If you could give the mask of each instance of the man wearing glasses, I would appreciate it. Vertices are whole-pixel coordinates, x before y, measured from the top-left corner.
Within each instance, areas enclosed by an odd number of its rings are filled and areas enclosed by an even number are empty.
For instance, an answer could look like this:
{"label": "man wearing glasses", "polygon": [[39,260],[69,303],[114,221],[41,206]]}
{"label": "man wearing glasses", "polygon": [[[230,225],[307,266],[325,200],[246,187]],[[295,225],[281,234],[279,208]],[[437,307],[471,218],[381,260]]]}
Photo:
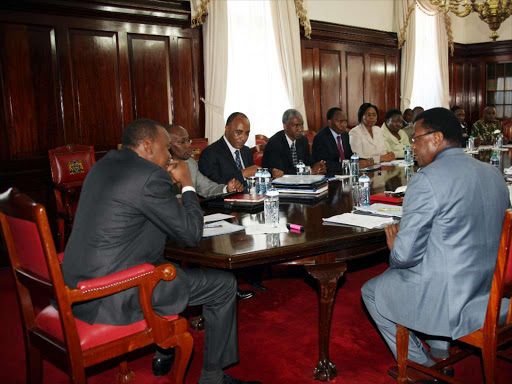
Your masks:
{"label": "man wearing glasses", "polygon": [[[191,143],[188,132],[181,126],[175,124],[166,126],[166,129],[170,135],[171,138],[170,149],[171,154],[174,160],[183,161],[187,162],[189,168],[192,181],[196,189],[197,194],[205,198],[228,192],[233,192],[235,191],[242,192],[244,188],[240,182],[234,178],[230,180],[227,184],[219,184],[205,177],[198,169],[197,163],[192,157],[191,159],[192,150],[190,145]],[[181,192],[177,190],[177,194],[181,194]]]}
{"label": "man wearing glasses", "polygon": [[[509,205],[509,194],[502,175],[498,169],[466,155],[460,147],[461,126],[454,114],[443,108],[433,108],[416,116],[412,141],[421,171],[415,174],[408,185],[403,204],[403,214],[400,225],[389,225],[385,228],[387,243],[390,252],[390,267],[382,274],[368,281],[362,288],[362,297],[369,312],[396,359],[396,323],[400,324],[410,329],[429,335],[427,342],[431,347],[429,352],[414,333],[410,332],[408,358],[416,363],[429,366],[448,357],[449,340],[460,338],[482,327],[486,311],[505,212]],[[434,382],[432,377],[408,367],[407,376],[410,382]],[[501,315],[506,317],[508,301],[503,299]],[[397,377],[397,366],[388,369],[390,376]]]}

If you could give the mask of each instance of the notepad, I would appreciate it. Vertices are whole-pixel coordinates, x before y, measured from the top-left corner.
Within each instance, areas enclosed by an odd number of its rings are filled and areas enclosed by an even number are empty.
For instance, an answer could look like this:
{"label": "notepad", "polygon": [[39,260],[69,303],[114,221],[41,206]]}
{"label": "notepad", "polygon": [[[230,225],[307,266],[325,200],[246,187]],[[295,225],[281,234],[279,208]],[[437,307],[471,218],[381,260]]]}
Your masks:
{"label": "notepad", "polygon": [[351,213],[346,213],[334,216],[327,218],[321,219],[325,222],[352,226],[366,228],[368,229],[381,228],[387,224],[393,223],[393,219],[391,217],[387,218],[371,216],[367,215],[359,215]]}
{"label": "notepad", "polygon": [[369,206],[365,206],[355,207],[355,209],[371,213],[386,216],[402,217],[402,207],[394,205],[381,203],[376,203]]}

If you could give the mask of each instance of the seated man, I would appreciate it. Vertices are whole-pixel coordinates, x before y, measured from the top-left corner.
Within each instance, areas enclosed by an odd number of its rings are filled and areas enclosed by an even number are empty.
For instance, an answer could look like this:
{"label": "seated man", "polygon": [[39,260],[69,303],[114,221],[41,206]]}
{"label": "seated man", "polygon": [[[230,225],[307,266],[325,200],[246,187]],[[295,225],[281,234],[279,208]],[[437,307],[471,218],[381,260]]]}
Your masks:
{"label": "seated man", "polygon": [[465,110],[461,107],[456,105],[450,109],[455,115],[458,119],[461,126],[462,134],[462,136],[461,147],[465,148],[469,137],[467,123],[466,125],[465,118]]}
{"label": "seated man", "polygon": [[402,119],[402,124],[404,128],[406,126],[413,122],[412,117],[413,112],[412,111],[410,108],[408,108],[403,112]]}
{"label": "seated man", "polygon": [[[466,155],[460,147],[461,131],[459,122],[453,113],[443,108],[435,108],[426,111],[416,117],[413,147],[422,168],[409,182],[403,205],[403,214],[400,225],[390,225],[385,228],[387,244],[390,251],[390,267],[382,274],[367,282],[362,288],[363,301],[396,359],[396,323],[413,330],[435,337],[460,338],[482,327],[485,317],[505,212],[509,205],[509,194],[502,175],[497,169]],[[408,358],[419,364],[431,366],[438,360],[448,357],[448,343],[440,340],[427,341],[431,346],[430,354],[415,334],[410,332]],[[432,378],[408,367],[407,375],[410,381],[419,380],[424,383]],[[388,372],[396,378],[397,368],[393,367]],[[506,309],[501,312],[506,316]]]}
{"label": "seated man", "polygon": [[274,177],[279,177],[283,174],[296,174],[296,165],[300,160],[307,166],[311,166],[312,175],[325,174],[326,170],[325,161],[321,160],[314,163],[311,155],[307,138],[303,135],[304,129],[304,121],[300,112],[294,109],[287,109],[282,116],[283,130],[278,132],[271,137],[265,147],[262,163],[262,166],[270,169]]}
{"label": "seated man", "polygon": [[[229,192],[233,192],[235,191],[242,192],[244,188],[240,181],[234,178],[229,180],[227,184],[219,184],[209,179],[199,172],[197,162],[191,157],[192,151],[190,144],[191,142],[187,130],[180,126],[175,124],[166,126],[166,129],[170,136],[170,150],[173,160],[181,161],[185,161],[188,165],[194,187],[195,187],[197,194],[205,198]],[[181,196],[181,191],[178,192]]]}
{"label": "seated man", "polygon": [[[475,139],[477,145],[485,145],[494,144],[494,140],[496,136],[495,131],[502,132],[501,122],[496,119],[496,110],[493,106],[489,106],[484,109],[483,117],[475,122],[472,127],[471,134]],[[504,144],[507,140],[504,136]]]}
{"label": "seated man", "polygon": [[[312,155],[315,162],[323,160],[326,164],[326,172],[332,174],[336,173],[341,174],[342,170],[342,160],[350,160],[352,153],[349,141],[349,136],[346,130],[347,124],[347,115],[341,108],[333,107],[328,110],[327,115],[327,126],[317,132],[313,140]],[[360,168],[364,168],[373,164],[373,159],[366,160],[360,158]]]}
{"label": "seated man", "polygon": [[420,106],[416,106],[412,111],[411,121],[409,124],[402,128],[404,132],[408,135],[410,141],[414,133],[414,122],[416,117],[420,114],[424,112],[424,108]]}
{"label": "seated man", "polygon": [[227,118],[225,130],[225,135],[202,151],[199,161],[199,171],[208,178],[220,184],[225,184],[234,178],[247,187],[246,179],[255,175],[258,167],[254,165],[252,151],[245,144],[248,139],[250,132],[250,122],[246,115],[240,112],[235,112]]}
{"label": "seated man", "polygon": [[[84,182],[72,232],[66,248],[62,269],[66,284],[74,288],[79,281],[96,278],[144,263],[158,264],[167,262],[162,253],[167,237],[173,238],[187,246],[196,246],[202,237],[203,217],[186,162],[171,162],[169,153],[170,139],[162,124],[146,119],[138,119],[129,124],[123,133],[121,150],[111,151],[92,168]],[[177,277],[171,281],[161,281],[155,288],[152,299],[155,312],[162,316],[180,313],[189,305],[202,305],[206,328],[203,366],[199,384],[235,383],[245,383],[223,373],[222,368],[235,363],[238,359],[236,308],[236,281],[231,273],[210,269],[189,269],[185,271],[177,267]],[[91,324],[96,323],[119,325],[130,324],[142,320],[143,316],[136,289],[130,289],[111,296],[74,305],[73,312],[76,317]],[[182,205],[178,201],[172,191],[172,179],[183,185]],[[158,369],[163,364],[170,368],[169,359],[158,353],[155,362]]]}

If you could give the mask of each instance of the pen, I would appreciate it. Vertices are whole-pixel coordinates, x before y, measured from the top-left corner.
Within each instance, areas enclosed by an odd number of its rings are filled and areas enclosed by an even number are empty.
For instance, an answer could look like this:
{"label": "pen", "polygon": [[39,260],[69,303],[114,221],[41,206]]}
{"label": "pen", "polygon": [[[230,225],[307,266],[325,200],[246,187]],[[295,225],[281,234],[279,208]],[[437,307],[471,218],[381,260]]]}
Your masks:
{"label": "pen", "polygon": [[378,211],[399,211],[403,208],[378,208]]}
{"label": "pen", "polygon": [[286,224],[287,228],[290,230],[294,231],[303,232],[304,230],[303,226],[296,224]]}
{"label": "pen", "polygon": [[206,224],[205,223],[204,228],[221,228],[222,226],[222,224]]}

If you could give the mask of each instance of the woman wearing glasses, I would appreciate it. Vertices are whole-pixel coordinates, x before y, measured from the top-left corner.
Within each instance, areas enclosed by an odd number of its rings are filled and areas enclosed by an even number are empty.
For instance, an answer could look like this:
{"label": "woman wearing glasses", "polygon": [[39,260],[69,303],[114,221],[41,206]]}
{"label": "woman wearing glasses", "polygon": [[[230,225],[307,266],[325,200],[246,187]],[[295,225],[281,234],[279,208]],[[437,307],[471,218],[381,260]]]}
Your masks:
{"label": "woman wearing glasses", "polygon": [[365,103],[360,106],[358,113],[358,120],[360,124],[352,129],[349,134],[350,144],[353,152],[358,154],[360,158],[373,159],[375,163],[391,161],[395,159],[394,153],[386,150],[383,136],[380,128],[376,125],[378,114],[378,108],[370,103]]}

